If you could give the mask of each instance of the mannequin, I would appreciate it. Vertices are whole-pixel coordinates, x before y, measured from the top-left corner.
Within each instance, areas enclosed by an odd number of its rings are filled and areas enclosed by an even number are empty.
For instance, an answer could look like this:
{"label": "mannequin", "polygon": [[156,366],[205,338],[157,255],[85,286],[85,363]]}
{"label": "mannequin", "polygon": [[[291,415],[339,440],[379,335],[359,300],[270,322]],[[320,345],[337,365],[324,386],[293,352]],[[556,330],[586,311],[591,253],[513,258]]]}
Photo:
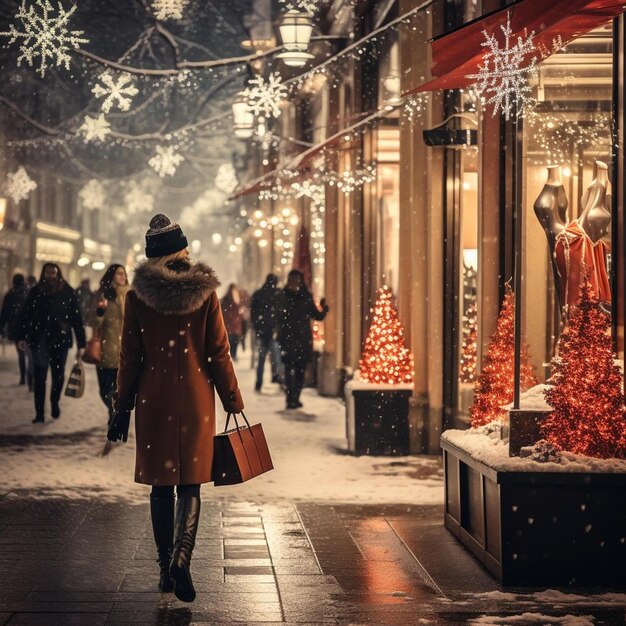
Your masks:
{"label": "mannequin", "polygon": [[607,270],[606,259],[609,248],[608,234],[610,229],[611,215],[607,208],[610,204],[610,187],[607,164],[597,160],[594,166],[594,178],[584,194],[581,203],[583,210],[578,219],[572,221],[556,237],[554,257],[560,282],[560,301],[563,307],[568,307],[577,303],[584,269],[588,271],[592,289],[601,302],[611,303],[610,283]]}
{"label": "mannequin", "polygon": [[561,177],[561,168],[557,165],[547,166],[548,178],[540,194],[534,202],[534,210],[547,238],[552,264],[553,276],[555,283],[558,302],[561,309],[563,304],[560,300],[561,292],[560,277],[556,263],[555,253],[556,238],[566,227],[568,202]]}

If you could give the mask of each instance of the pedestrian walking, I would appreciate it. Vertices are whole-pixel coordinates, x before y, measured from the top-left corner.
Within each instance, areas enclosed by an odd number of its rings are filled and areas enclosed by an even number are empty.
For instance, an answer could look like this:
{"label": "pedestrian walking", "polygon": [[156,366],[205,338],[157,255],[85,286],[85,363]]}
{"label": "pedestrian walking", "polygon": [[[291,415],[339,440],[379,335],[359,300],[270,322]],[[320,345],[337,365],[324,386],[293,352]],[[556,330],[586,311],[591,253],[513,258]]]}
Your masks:
{"label": "pedestrian walking", "polygon": [[285,374],[287,409],[299,408],[303,406],[299,399],[303,386],[306,367],[313,354],[313,346],[311,324],[311,319],[322,321],[326,316],[329,309],[323,297],[320,302],[322,310],[317,308],[310,293],[304,284],[302,271],[292,270],[288,275],[288,281],[281,293],[278,314],[279,329],[278,338]]}
{"label": "pedestrian walking", "polygon": [[255,387],[255,391],[259,392],[262,390],[265,361],[269,353],[271,366],[272,383],[281,383],[280,372],[280,351],[276,338],[278,320],[277,313],[278,302],[280,295],[278,288],[278,279],[275,274],[269,273],[262,287],[252,295],[250,309],[250,319],[256,338],[259,351]]}
{"label": "pedestrian walking", "polygon": [[67,354],[73,343],[72,330],[78,346],[77,359],[81,357],[85,347],[85,333],[77,294],[64,279],[59,266],[53,263],[44,263],[38,284],[29,291],[20,321],[18,336],[18,347],[23,350],[29,347],[32,352],[34,363],[34,391],[36,416],[32,423],[44,422],[44,414],[47,373],[51,370],[51,389],[50,393],[51,413],[53,419],[59,418],[61,413],[59,403],[64,382]]}
{"label": "pedestrian walking", "polygon": [[127,274],[123,265],[113,263],[106,271],[101,280],[99,289],[94,295],[92,308],[89,316],[88,323],[99,337],[102,349],[100,362],[96,366],[100,396],[108,410],[108,423],[110,424],[113,412],[113,395],[116,389],[116,383],[119,364],[123,316],[125,301],[129,287]]}
{"label": "pedestrian walking", "polygon": [[242,318],[242,333],[240,342],[242,350],[246,352],[246,340],[250,324],[250,309],[251,299],[249,293],[244,289],[238,289],[239,293]]}
{"label": "pedestrian walking", "polygon": [[19,377],[19,384],[24,385],[28,382],[28,388],[32,390],[32,369],[27,362],[27,353],[23,350],[19,350],[17,337],[19,328],[20,317],[28,294],[28,288],[26,285],[24,275],[20,273],[16,273],[12,279],[12,287],[5,295],[3,299],[0,315],[0,336],[5,337],[10,341],[14,342],[18,357]]}
{"label": "pedestrian walking", "polygon": [[84,324],[87,326],[92,307],[93,292],[91,291],[89,278],[83,278],[79,287],[76,291],[77,295],[78,295],[81,315]]}
{"label": "pedestrian walking", "polygon": [[238,346],[243,335],[243,309],[239,292],[235,284],[231,283],[228,288],[226,295],[221,299],[221,306],[225,325],[228,335],[231,357],[233,361],[237,361],[237,354]]}
{"label": "pedestrian walking", "polygon": [[[213,270],[204,264],[190,262],[185,237],[179,225],[160,214],[153,217],[146,235],[146,260],[137,266],[132,287],[126,297],[114,417],[107,435],[109,441],[127,440],[131,410],[135,409],[136,453],[135,481],[152,487],[150,499],[151,518],[160,568],[159,588],[165,592],[174,590],[177,598],[188,603],[196,598],[190,571],[190,562],[198,528],[200,511],[200,485],[211,481],[215,424],[215,389],[226,412],[240,413],[244,406],[229,351],[228,337],[216,291],[219,282]],[[174,486],[178,496],[174,502]]]}

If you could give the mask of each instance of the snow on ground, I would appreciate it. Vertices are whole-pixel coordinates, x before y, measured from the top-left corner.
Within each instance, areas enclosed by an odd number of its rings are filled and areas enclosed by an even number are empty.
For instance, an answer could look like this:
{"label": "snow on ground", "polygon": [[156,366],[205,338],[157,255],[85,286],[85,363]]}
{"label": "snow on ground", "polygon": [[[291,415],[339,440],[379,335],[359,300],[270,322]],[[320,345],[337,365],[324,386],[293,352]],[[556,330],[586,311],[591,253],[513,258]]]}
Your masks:
{"label": "snow on ground", "polygon": [[520,624],[525,625],[538,624],[542,626],[551,626],[555,625],[570,626],[593,626],[595,622],[594,616],[578,616],[572,615],[558,616],[554,616],[528,612],[523,614],[502,616],[484,615],[477,618],[469,619],[467,623],[471,625],[482,626],[491,626],[513,624]]}
{"label": "snow on ground", "polygon": [[[249,369],[250,357],[244,354],[236,366],[250,422],[262,422],[272,453],[275,470],[242,485],[216,488],[204,486],[204,497],[237,499],[379,503],[438,504],[443,500],[442,472],[439,457],[354,457],[346,452],[344,405],[337,399],[322,398],[312,389],[305,389],[302,399],[305,408],[297,411],[284,411],[284,396],[276,385],[265,385],[262,394],[254,394],[254,373]],[[31,424],[34,413],[32,394],[17,384],[17,370],[12,351],[8,349],[6,356],[0,358],[0,434],[2,493],[34,489],[43,496],[94,497],[145,502],[147,487],[133,483],[134,465],[134,434],[131,429],[128,443],[116,447],[107,459],[98,458],[106,433],[106,411],[98,396],[95,367],[86,365],[86,393],[82,399],[61,398],[62,417],[54,422],[48,416],[45,424]],[[218,404],[217,427],[220,431],[224,412]]]}
{"label": "snow on ground", "polygon": [[471,455],[475,459],[498,471],[531,472],[605,473],[626,473],[626,460],[614,459],[600,459],[564,452],[560,463],[548,462],[542,463],[534,461],[528,457],[509,457],[509,444],[495,436],[487,435],[472,429],[467,430],[449,430],[442,434],[442,440],[450,443]]}

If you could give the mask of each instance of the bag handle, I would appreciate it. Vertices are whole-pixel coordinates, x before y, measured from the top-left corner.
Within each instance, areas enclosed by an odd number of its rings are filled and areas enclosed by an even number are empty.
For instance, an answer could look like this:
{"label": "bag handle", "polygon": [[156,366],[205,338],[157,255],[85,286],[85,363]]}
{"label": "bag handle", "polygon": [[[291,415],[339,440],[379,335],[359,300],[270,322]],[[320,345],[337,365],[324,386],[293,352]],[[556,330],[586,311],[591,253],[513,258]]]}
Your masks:
{"label": "bag handle", "polygon": [[[237,418],[235,413],[230,413],[230,411],[227,415],[226,423],[224,429],[225,433],[228,429],[228,425],[230,421],[231,416],[233,417],[237,430],[240,428],[238,423]],[[250,429],[250,425],[245,415],[242,410],[241,414],[245,422],[247,427]]]}

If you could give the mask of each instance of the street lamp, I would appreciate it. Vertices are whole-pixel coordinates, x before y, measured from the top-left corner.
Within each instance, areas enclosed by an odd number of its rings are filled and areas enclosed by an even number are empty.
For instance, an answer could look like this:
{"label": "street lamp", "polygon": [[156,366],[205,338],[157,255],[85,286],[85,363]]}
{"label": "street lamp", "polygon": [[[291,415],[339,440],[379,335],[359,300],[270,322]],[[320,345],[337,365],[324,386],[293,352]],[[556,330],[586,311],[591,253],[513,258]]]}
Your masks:
{"label": "street lamp", "polygon": [[301,67],[305,65],[308,60],[313,58],[313,55],[308,52],[308,48],[312,33],[313,28],[311,15],[296,11],[290,11],[285,14],[282,22],[279,27],[280,34],[284,49],[284,52],[277,55],[287,66],[296,67]]}
{"label": "street lamp", "polygon": [[254,130],[254,116],[248,104],[243,92],[238,92],[236,100],[232,103],[233,121],[234,119],[233,127],[235,134],[238,138],[246,139],[252,137]]}

